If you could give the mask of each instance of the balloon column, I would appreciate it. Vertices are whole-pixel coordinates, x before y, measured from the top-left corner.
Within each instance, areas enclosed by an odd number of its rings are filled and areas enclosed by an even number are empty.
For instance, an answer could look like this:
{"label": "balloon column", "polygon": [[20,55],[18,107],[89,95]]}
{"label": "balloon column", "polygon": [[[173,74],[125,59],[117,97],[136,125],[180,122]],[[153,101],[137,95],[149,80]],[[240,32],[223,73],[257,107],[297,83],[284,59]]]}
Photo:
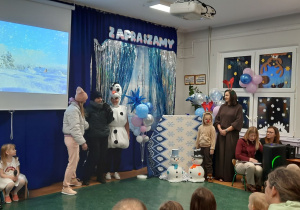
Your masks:
{"label": "balloon column", "polygon": [[138,90],[132,91],[131,92],[131,96],[125,96],[128,97],[131,101],[127,103],[132,105],[131,113],[135,110],[135,115],[131,118],[131,122],[134,127],[133,129],[133,133],[136,137],[136,141],[141,144],[141,160],[143,163],[144,159],[144,151],[145,143],[149,141],[149,137],[145,134],[146,132],[151,130],[151,126],[154,122],[154,118],[151,114],[153,110],[153,105],[149,102],[142,103],[144,102],[142,102],[145,98],[139,95],[140,91],[138,87]]}
{"label": "balloon column", "polygon": [[242,87],[246,88],[246,91],[249,93],[255,93],[257,90],[257,85],[261,83],[262,81],[262,77],[259,75],[254,75],[254,71],[253,70],[249,68],[245,68],[243,71],[243,73],[240,78],[239,85]]}
{"label": "balloon column", "polygon": [[221,105],[225,103],[225,101],[221,98],[223,98],[223,94],[216,88],[214,88],[209,91],[209,97],[208,97],[202,93],[200,93],[204,95],[203,98],[201,105],[203,107],[196,109],[195,114],[196,115],[201,117],[202,118],[204,112],[207,111],[213,111],[213,115],[214,117],[216,116]]}

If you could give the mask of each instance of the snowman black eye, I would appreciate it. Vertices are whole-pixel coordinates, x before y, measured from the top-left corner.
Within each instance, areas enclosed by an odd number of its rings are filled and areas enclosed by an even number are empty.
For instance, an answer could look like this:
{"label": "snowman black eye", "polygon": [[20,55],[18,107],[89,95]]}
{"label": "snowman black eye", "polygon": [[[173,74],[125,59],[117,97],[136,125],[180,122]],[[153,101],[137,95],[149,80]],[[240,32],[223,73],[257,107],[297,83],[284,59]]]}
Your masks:
{"label": "snowman black eye", "polygon": [[118,88],[115,90],[118,92],[121,90]]}

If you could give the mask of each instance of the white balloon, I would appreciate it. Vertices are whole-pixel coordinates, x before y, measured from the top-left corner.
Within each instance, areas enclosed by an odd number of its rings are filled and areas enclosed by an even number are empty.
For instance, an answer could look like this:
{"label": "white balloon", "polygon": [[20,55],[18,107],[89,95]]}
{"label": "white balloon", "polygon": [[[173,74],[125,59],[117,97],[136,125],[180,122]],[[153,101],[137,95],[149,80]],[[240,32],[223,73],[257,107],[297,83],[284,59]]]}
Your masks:
{"label": "white balloon", "polygon": [[149,137],[147,136],[145,136],[143,140],[145,141],[143,142],[148,142],[149,141]]}
{"label": "white balloon", "polygon": [[151,126],[147,126],[146,129],[146,131],[150,131],[151,130]]}
{"label": "white balloon", "polygon": [[141,136],[137,136],[136,139],[138,143],[141,143],[143,141],[143,137]]}

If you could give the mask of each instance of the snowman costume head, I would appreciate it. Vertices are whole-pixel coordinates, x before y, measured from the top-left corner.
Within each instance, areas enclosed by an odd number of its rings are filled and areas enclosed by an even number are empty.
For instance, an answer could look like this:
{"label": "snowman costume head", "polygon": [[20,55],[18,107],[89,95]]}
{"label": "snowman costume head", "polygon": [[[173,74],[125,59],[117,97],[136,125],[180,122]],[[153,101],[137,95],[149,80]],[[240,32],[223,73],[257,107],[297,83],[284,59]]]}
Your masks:
{"label": "snowman costume head", "polygon": [[122,88],[119,83],[116,83],[116,82],[112,84],[110,88],[110,95],[111,99],[113,99],[118,98],[119,100],[117,105],[112,104],[114,105],[112,106],[119,106],[121,98],[122,92]]}

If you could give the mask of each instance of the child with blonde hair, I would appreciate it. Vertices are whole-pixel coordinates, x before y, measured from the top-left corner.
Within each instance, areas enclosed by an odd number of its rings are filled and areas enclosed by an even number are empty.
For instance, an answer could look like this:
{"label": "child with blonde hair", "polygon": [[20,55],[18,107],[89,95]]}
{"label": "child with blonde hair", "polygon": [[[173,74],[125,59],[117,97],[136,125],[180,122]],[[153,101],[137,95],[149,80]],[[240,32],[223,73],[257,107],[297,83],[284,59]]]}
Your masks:
{"label": "child with blonde hair", "polygon": [[212,176],[213,172],[212,161],[212,155],[214,154],[216,138],[216,132],[214,127],[212,123],[213,123],[213,117],[211,113],[206,111],[203,115],[202,120],[203,124],[199,126],[196,141],[196,149],[197,149],[201,148],[200,153],[203,157],[203,163],[202,165],[207,176],[208,183],[209,182],[213,182],[213,178]]}
{"label": "child with blonde hair", "polygon": [[267,210],[269,206],[269,204],[267,203],[265,194],[260,192],[255,192],[251,194],[250,194],[249,198],[249,202],[248,206],[249,210]]}
{"label": "child with blonde hair", "polygon": [[[20,164],[18,158],[14,156],[16,156],[16,152],[15,145],[13,144],[4,144],[1,148],[0,174],[1,179],[0,180],[0,190],[6,189],[5,190],[5,202],[7,203],[11,203],[13,199],[13,201],[19,201],[19,198],[17,194],[20,189],[24,186],[27,181],[25,175],[21,174],[20,171]],[[14,187],[16,187],[15,188],[12,194],[12,199],[11,201],[10,194],[10,193]]]}

